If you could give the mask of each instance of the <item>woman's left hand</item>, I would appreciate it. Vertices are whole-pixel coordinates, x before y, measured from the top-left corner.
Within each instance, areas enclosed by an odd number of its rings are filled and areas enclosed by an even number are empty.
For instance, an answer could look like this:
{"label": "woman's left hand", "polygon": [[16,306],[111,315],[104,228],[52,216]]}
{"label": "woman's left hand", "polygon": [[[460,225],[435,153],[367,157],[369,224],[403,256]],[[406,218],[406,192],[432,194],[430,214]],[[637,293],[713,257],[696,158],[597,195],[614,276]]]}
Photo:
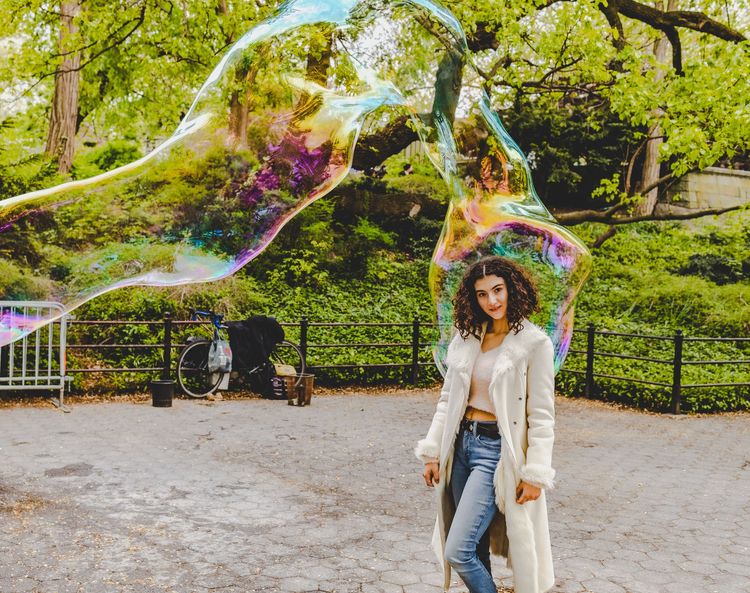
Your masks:
{"label": "woman's left hand", "polygon": [[528,501],[535,500],[541,495],[541,488],[527,483],[521,479],[516,489],[516,501],[518,504],[522,504]]}

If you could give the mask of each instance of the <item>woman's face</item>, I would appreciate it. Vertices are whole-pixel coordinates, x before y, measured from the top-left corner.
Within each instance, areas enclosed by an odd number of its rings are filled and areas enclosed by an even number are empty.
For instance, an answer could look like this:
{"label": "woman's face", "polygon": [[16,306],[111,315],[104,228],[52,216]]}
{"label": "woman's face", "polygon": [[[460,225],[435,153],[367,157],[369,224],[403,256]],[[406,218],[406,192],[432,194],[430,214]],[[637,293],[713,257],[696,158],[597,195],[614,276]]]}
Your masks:
{"label": "woman's face", "polygon": [[474,289],[478,303],[482,310],[493,320],[501,320],[507,315],[508,296],[507,287],[505,281],[502,277],[495,275],[489,275],[475,281]]}

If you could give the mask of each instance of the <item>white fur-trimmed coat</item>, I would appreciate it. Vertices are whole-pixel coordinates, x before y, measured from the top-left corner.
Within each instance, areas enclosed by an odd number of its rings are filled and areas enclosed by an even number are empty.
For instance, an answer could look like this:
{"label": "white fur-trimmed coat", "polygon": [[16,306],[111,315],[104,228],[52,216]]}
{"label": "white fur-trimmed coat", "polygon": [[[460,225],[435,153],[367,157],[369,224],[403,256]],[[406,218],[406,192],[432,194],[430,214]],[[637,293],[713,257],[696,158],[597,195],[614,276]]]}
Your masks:
{"label": "white fur-trimmed coat", "polygon": [[[553,586],[554,580],[545,491],[552,488],[555,472],[551,464],[554,435],[554,367],[552,342],[545,332],[524,317],[522,321],[523,328],[515,335],[511,330],[499,347],[489,387],[501,435],[501,457],[494,475],[495,497],[499,510],[490,527],[490,549],[492,554],[507,557],[507,566],[512,568],[515,593],[543,593]],[[423,461],[439,458],[441,478],[435,488],[438,502],[438,514],[431,544],[443,568],[445,577],[444,589],[450,588],[451,569],[444,557],[445,542],[455,510],[448,482],[451,470],[455,439],[467,406],[471,375],[475,359],[480,351],[481,340],[470,334],[465,340],[457,333],[450,343],[446,358],[447,370],[435,414],[426,437],[417,443],[415,454]],[[538,500],[517,504],[515,491],[520,479],[543,488]],[[488,326],[485,322],[482,331],[482,339]]]}

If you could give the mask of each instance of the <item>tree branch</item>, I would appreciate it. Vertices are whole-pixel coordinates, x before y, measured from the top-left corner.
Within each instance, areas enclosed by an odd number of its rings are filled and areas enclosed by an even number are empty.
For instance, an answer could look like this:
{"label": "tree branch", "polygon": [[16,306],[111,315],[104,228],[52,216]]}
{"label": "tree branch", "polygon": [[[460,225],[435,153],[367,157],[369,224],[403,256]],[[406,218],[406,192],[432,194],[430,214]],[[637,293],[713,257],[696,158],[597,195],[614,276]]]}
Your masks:
{"label": "tree branch", "polygon": [[[738,43],[747,39],[742,33],[698,11],[662,11],[633,0],[609,0],[607,7],[600,3],[599,9],[603,12],[611,27],[618,31],[618,39],[612,42],[619,51],[621,42],[624,48],[625,40],[619,15],[638,20],[654,28],[663,30],[673,45],[673,61],[676,71],[681,72],[681,50],[679,41],[673,39],[668,29],[684,28],[708,34],[727,41]],[[468,46],[474,52],[498,48],[497,30],[494,26],[484,22],[477,22],[475,32],[467,36]],[[538,12],[558,2],[572,0],[548,0],[536,8]],[[674,53],[679,51],[680,55],[676,62]]]}
{"label": "tree branch", "polygon": [[487,86],[501,68],[508,68],[513,62],[511,55],[504,55],[496,60],[488,72],[486,72],[479,67],[475,65],[475,68],[481,77],[486,81],[483,85],[489,94]]}
{"label": "tree branch", "polygon": [[681,42],[678,30],[673,27],[665,27],[663,30],[672,47],[672,57],[673,67],[675,71],[679,76],[683,76],[684,74],[682,66],[682,55]]}
{"label": "tree branch", "polygon": [[637,193],[644,194],[648,194],[652,190],[658,187],[664,183],[670,180],[674,177],[673,173],[669,173],[657,179],[653,182],[644,187],[639,189]]}
{"label": "tree branch", "polygon": [[[625,179],[624,182],[624,190],[627,195],[631,195],[632,179],[632,175],[635,162],[640,154],[645,148],[650,141],[665,137],[662,135],[658,135],[654,136],[653,133],[658,125],[659,124],[654,124],[649,130],[648,134],[641,144],[638,147],[632,156],[629,161]],[[669,180],[665,179],[661,182]]]}
{"label": "tree branch", "polygon": [[612,42],[613,46],[619,51],[623,50],[626,46],[626,42],[622,23],[619,17],[618,6],[618,0],[608,0],[607,3],[603,2],[598,5],[599,10],[603,13],[613,31]]}
{"label": "tree branch", "polygon": [[406,124],[410,119],[408,115],[403,115],[391,122],[378,133],[369,135],[362,138],[356,144],[352,167],[358,170],[365,170],[380,164],[389,157],[401,151],[413,142],[419,139],[418,133]]}
{"label": "tree branch", "polygon": [[[644,149],[651,137],[647,136],[639,145],[629,160],[626,174],[624,182],[624,190],[627,195],[630,195],[630,192],[632,184],[632,176],[634,165],[637,159],[640,154]],[[649,133],[650,136],[651,129]]]}
{"label": "tree branch", "polygon": [[699,210],[694,212],[677,213],[649,214],[633,216],[625,216],[619,217],[607,216],[608,211],[588,210],[581,210],[581,211],[553,213],[554,216],[558,223],[567,226],[572,226],[586,222],[599,222],[611,225],[621,225],[644,221],[671,220],[679,220],[692,219],[712,215],[718,215],[747,207],[743,204],[724,208]]}
{"label": "tree branch", "polygon": [[[352,167],[356,169],[363,170],[379,164],[389,157],[400,152],[419,137],[416,131],[407,125],[410,117],[405,115],[394,120],[378,133],[363,138],[356,144]],[[431,113],[418,115],[422,121],[434,121],[438,115],[446,118],[449,122],[453,123],[461,89],[462,77],[464,64],[462,56],[448,47],[439,64],[435,79],[435,93]]]}
{"label": "tree branch", "polygon": [[145,17],[146,5],[142,6],[138,18],[127,22],[136,24],[121,38],[103,48],[84,61],[76,68],[58,69],[41,74],[37,80],[27,89],[27,93],[41,83],[45,79],[51,76],[68,72],[79,71],[105,53],[123,43],[143,24]]}
{"label": "tree branch", "polygon": [[618,11],[622,15],[645,23],[655,28],[663,30],[670,28],[680,27],[702,32],[727,41],[738,43],[746,40],[745,36],[741,33],[724,24],[709,17],[703,13],[695,11],[662,11],[632,0],[618,0]]}
{"label": "tree branch", "polygon": [[617,231],[617,226],[609,225],[606,231],[597,237],[593,244],[592,243],[592,248],[595,249],[599,248],[604,242],[615,235]]}
{"label": "tree branch", "polygon": [[[113,31],[109,33],[107,39],[110,40],[117,35],[129,25],[135,22],[140,25],[143,21],[146,6],[143,5],[138,17],[125,21]],[[81,53],[93,47],[99,43],[99,39],[80,47],[58,53],[52,53],[49,57],[53,59],[62,57],[62,59],[72,54]],[[126,39],[134,31],[130,31],[122,40]],[[64,17],[68,15],[60,15]]]}

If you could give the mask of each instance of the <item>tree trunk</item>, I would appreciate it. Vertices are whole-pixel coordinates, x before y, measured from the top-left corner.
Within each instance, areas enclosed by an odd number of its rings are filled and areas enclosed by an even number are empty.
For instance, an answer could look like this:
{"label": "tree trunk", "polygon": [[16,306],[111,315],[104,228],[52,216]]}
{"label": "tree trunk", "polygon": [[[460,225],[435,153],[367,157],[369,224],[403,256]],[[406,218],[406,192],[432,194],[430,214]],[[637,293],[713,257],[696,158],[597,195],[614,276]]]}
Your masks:
{"label": "tree trunk", "polygon": [[324,29],[325,42],[323,48],[316,48],[320,53],[320,57],[312,52],[308,53],[306,67],[307,79],[317,83],[323,87],[327,86],[328,71],[333,51],[333,40],[332,31],[328,27]]}
{"label": "tree trunk", "polygon": [[[647,188],[660,177],[660,164],[658,160],[659,149],[663,141],[660,137],[663,129],[658,125],[654,125],[649,131],[649,136],[655,138],[647,141],[644,153],[644,161],[639,188]],[[644,199],[635,208],[635,215],[650,215],[656,206],[659,188],[657,187],[645,194]],[[657,62],[664,63],[668,62],[669,48],[670,44],[666,36],[662,34],[654,43],[653,52]],[[667,0],[667,11],[676,10],[677,0]],[[663,0],[656,3],[658,9],[663,10]],[[664,76],[660,73],[656,77],[657,83]],[[661,110],[657,108],[654,115],[661,116]]]}
{"label": "tree trunk", "polygon": [[236,80],[241,84],[241,88],[232,92],[230,99],[229,129],[230,135],[238,141],[243,147],[247,142],[247,130],[250,111],[253,103],[253,93],[257,91],[253,87],[252,82],[255,78],[258,72],[260,58],[256,58],[252,66],[244,65],[238,65],[235,75]]}
{"label": "tree trunk", "polygon": [[75,17],[80,13],[80,4],[78,0],[62,0],[61,5],[61,22],[59,46],[63,59],[55,75],[55,86],[50,117],[50,121],[45,153],[57,161],[59,173],[67,173],[71,170],[75,149],[75,138],[77,130],[77,119],[79,104],[79,71],[81,59],[80,51],[70,52],[69,38],[77,33],[78,28],[74,21]]}

